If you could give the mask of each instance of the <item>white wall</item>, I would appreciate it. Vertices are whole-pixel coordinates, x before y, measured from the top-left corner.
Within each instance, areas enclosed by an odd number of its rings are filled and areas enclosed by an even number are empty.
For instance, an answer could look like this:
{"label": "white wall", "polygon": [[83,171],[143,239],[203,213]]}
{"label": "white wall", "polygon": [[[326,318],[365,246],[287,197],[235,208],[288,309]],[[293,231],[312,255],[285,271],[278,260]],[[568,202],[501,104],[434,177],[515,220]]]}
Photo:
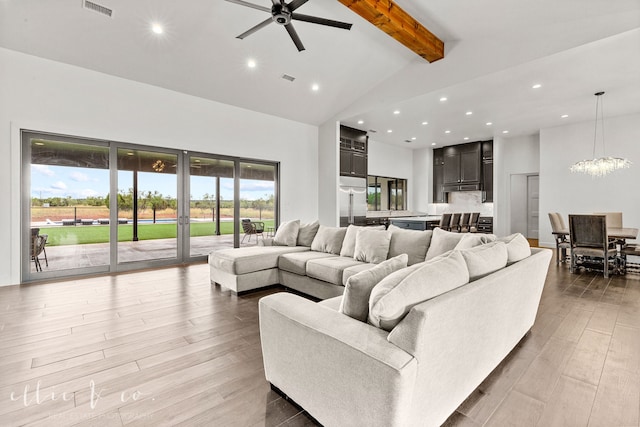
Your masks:
{"label": "white wall", "polygon": [[[494,233],[502,237],[516,231],[511,231],[511,176],[519,174],[525,175],[538,174],[540,170],[540,140],[538,135],[505,138],[496,136],[493,143],[494,153]],[[526,196],[524,205],[526,211]]]}
{"label": "white wall", "polygon": [[[637,186],[640,181],[640,114],[633,114],[605,119],[605,139],[607,150],[606,154],[615,157],[625,157],[634,162],[630,169],[617,171],[603,178],[592,178],[583,174],[572,174],[568,168],[575,162],[592,156],[594,129],[593,121],[540,130],[540,244],[550,247],[554,246],[547,212],[561,212],[568,226],[567,215],[571,213],[585,213],[615,211],[623,211],[623,226],[640,228],[640,201]],[[601,150],[600,142],[596,149]]]}
{"label": "white wall", "polygon": [[339,226],[339,214],[338,199],[339,183],[338,179],[339,175],[339,122],[332,120],[320,126],[319,131],[318,154],[318,218],[320,223],[327,226]]}
{"label": "white wall", "polygon": [[413,199],[412,209],[418,212],[428,213],[430,203],[432,199],[433,186],[432,182],[433,168],[433,151],[430,147],[413,150],[413,187],[412,201]]}
{"label": "white wall", "polygon": [[277,161],[281,162],[281,217],[311,220],[318,217],[318,127],[311,126],[91,71],[0,48],[0,177],[0,183],[9,202],[8,207],[0,210],[0,285],[15,284],[20,282],[20,128],[156,146]]}

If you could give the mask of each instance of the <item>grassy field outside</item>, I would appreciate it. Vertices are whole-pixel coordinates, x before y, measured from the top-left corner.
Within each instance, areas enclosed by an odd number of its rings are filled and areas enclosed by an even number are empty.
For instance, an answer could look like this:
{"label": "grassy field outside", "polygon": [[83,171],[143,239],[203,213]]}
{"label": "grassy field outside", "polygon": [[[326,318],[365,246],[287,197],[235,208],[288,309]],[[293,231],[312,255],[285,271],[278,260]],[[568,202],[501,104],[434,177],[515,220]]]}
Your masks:
{"label": "grassy field outside", "polygon": [[[53,246],[100,243],[109,243],[109,225],[79,225],[77,226],[41,226],[39,233],[48,235],[47,246]],[[138,224],[138,240],[146,240],[172,238],[177,238],[177,223],[159,223],[155,224]],[[191,237],[210,236],[215,235],[215,222],[191,222],[190,227],[190,233]],[[118,242],[131,241],[133,237],[133,224],[118,225]],[[220,234],[233,234],[233,221],[225,221],[220,224]],[[263,220],[265,227],[273,227],[274,221],[270,220]]]}

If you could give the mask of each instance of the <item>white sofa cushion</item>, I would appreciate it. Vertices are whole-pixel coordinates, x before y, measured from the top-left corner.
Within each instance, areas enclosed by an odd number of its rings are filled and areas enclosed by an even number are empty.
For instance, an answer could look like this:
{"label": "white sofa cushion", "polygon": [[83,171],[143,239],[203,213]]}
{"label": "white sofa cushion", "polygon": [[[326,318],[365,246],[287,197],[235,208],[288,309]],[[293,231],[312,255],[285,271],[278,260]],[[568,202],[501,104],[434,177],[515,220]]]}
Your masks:
{"label": "white sofa cushion", "polygon": [[506,243],[497,241],[478,246],[458,251],[462,254],[469,272],[469,280],[473,281],[492,273],[506,266],[508,257]]}
{"label": "white sofa cushion", "polygon": [[283,254],[278,258],[278,268],[281,270],[286,271],[300,275],[306,275],[306,265],[309,260],[332,257],[337,257],[338,255],[321,252],[311,251],[304,252],[300,252]]}
{"label": "white sofa cushion", "polygon": [[530,256],[531,254],[531,249],[528,240],[520,233],[516,233],[508,236],[503,237],[498,240],[506,243],[508,255],[508,264],[514,263]]}
{"label": "white sofa cushion", "polygon": [[431,240],[426,256],[427,261],[455,248],[460,241],[466,234],[464,233],[457,233],[449,232],[440,228],[434,228]]}
{"label": "white sofa cushion", "polygon": [[319,228],[319,221],[315,221],[310,223],[304,224],[300,224],[297,240],[297,246],[303,246],[310,247],[317,232]]}
{"label": "white sofa cushion", "polygon": [[465,233],[462,238],[457,244],[454,249],[458,250],[471,248],[491,242],[496,240],[496,236],[489,234]]}
{"label": "white sofa cushion", "polygon": [[338,255],[340,254],[341,249],[347,228],[331,227],[320,225],[311,245],[311,250],[321,252],[332,253]]}
{"label": "white sofa cushion", "polygon": [[257,247],[230,248],[214,251],[209,254],[209,265],[227,273],[239,275],[272,268],[278,267],[278,259],[280,255],[292,252],[300,252],[309,251],[309,248],[303,247],[265,246],[267,247],[255,246]]}
{"label": "white sofa cushion", "polygon": [[[353,259],[355,250],[356,240],[357,234],[359,230],[365,228],[364,226],[358,226],[350,224],[347,228],[340,253],[341,256],[352,257]],[[380,226],[369,226],[365,229],[385,230],[385,226],[384,225]]]}
{"label": "white sofa cushion", "polygon": [[345,285],[345,289],[339,311],[351,317],[361,321],[366,322],[368,316],[369,306],[369,300],[372,289],[384,278],[390,274],[407,266],[408,258],[408,254],[402,254],[382,262],[369,269],[358,273],[348,278]]}
{"label": "white sofa cushion", "polygon": [[345,268],[343,272],[343,280],[346,286],[346,281],[352,276],[363,271],[369,270],[370,269],[376,266],[376,264],[366,263],[357,263],[359,264],[349,267]]}
{"label": "white sofa cushion", "polygon": [[300,220],[291,220],[283,223],[279,226],[273,239],[274,245],[281,246],[296,246],[300,224]]}
{"label": "white sofa cushion", "polygon": [[360,263],[352,258],[337,256],[339,257],[334,257],[315,259],[307,261],[307,276],[336,285],[343,286],[345,282],[343,279],[343,271],[347,268],[358,264]]}
{"label": "white sofa cushion", "polygon": [[448,256],[444,256],[416,265],[420,266],[398,283],[392,278],[393,274],[384,279],[372,289],[369,305],[369,323],[385,330],[390,331],[403,319],[413,306],[461,286],[469,282],[469,275],[464,258],[459,251],[453,251]]}
{"label": "white sofa cushion", "polygon": [[403,229],[392,224],[387,228],[391,233],[391,239],[389,247],[388,258],[392,258],[403,253],[408,254],[408,266],[413,265],[417,263],[425,261],[427,251],[431,241],[433,232],[431,230],[425,231]]}
{"label": "white sofa cushion", "polygon": [[353,258],[359,261],[377,264],[387,259],[391,236],[391,232],[384,230],[379,230],[368,228],[360,228],[357,233],[354,254]]}

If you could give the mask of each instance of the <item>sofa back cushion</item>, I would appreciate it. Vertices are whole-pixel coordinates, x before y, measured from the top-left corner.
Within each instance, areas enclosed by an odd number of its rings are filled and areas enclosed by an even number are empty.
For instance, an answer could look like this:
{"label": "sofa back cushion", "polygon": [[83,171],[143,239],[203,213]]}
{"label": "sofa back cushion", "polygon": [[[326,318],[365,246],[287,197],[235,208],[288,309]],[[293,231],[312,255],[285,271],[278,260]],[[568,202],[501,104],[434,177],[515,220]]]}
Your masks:
{"label": "sofa back cushion", "polygon": [[297,239],[297,246],[303,246],[310,247],[317,232],[319,227],[319,221],[315,221],[310,223],[304,224],[300,224]]}
{"label": "sofa back cushion", "polygon": [[356,240],[353,258],[358,261],[377,264],[387,259],[391,236],[391,232],[384,230],[378,230],[365,227],[359,229],[356,236]]}
{"label": "sofa back cushion", "polygon": [[[360,229],[365,228],[364,226],[358,226],[351,224],[347,228],[340,253],[341,256],[349,257],[353,258],[354,256],[355,247],[357,234]],[[384,225],[380,226],[373,226],[365,227],[368,229],[385,230],[385,226]]]}
{"label": "sofa back cushion", "polygon": [[496,236],[492,234],[470,233],[465,233],[461,239],[457,244],[454,249],[459,250],[466,249],[474,247],[488,243],[496,240]]}
{"label": "sofa back cushion", "polygon": [[466,234],[464,233],[457,233],[449,232],[440,228],[434,228],[430,244],[426,256],[427,261],[445,253],[450,250],[453,250],[460,241]]}
{"label": "sofa back cushion", "polygon": [[530,256],[531,254],[531,249],[528,241],[521,233],[516,233],[499,239],[498,240],[506,243],[508,254],[508,264],[514,263]]}
{"label": "sofa back cushion", "polygon": [[391,224],[388,229],[391,233],[391,239],[389,249],[388,258],[392,258],[405,252],[408,256],[408,265],[413,265],[417,263],[425,261],[427,251],[432,238],[432,231],[406,230]]}
{"label": "sofa back cushion", "polygon": [[370,269],[360,272],[350,277],[345,284],[345,288],[339,311],[351,317],[361,321],[366,322],[369,310],[369,300],[372,289],[383,279],[394,272],[407,267],[408,254],[402,254],[384,261]]}
{"label": "sofa back cushion", "polygon": [[[388,331],[390,331],[403,319],[413,306],[463,285],[469,282],[469,273],[464,259],[459,251],[452,251],[449,255],[439,257],[421,264],[416,264],[418,267],[398,282],[392,273],[375,286],[371,293],[369,304],[369,323]],[[399,273],[414,267],[414,266],[397,272]]]}
{"label": "sofa back cushion", "polygon": [[311,245],[311,250],[339,255],[347,228],[331,227],[320,225]]}
{"label": "sofa back cushion", "polygon": [[469,272],[469,280],[473,281],[492,273],[506,266],[508,257],[506,244],[503,242],[495,241],[483,245],[461,250],[459,251],[462,255],[466,263],[467,268]]}
{"label": "sofa back cushion", "polygon": [[273,239],[273,244],[279,246],[296,246],[297,242],[298,233],[300,225],[300,220],[292,220],[280,224]]}

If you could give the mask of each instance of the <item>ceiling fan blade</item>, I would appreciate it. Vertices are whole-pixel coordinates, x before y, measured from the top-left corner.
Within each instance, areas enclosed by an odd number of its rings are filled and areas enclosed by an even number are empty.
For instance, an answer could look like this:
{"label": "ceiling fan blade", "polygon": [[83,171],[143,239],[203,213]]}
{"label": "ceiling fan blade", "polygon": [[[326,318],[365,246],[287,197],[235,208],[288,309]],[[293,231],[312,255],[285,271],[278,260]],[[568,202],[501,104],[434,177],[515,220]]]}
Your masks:
{"label": "ceiling fan blade", "polygon": [[264,21],[260,23],[243,33],[236,37],[236,38],[241,39],[243,39],[259,30],[260,29],[264,27],[273,22],[272,17],[268,18]]}
{"label": "ceiling fan blade", "polygon": [[318,24],[328,26],[349,30],[350,30],[353,24],[333,20],[312,16],[296,13],[291,13],[291,19],[296,20]]}
{"label": "ceiling fan blade", "polygon": [[268,13],[271,13],[271,9],[263,6],[257,5],[241,0],[224,0],[228,2],[229,2],[248,7],[259,10],[264,11]]}
{"label": "ceiling fan blade", "polygon": [[292,12],[307,2],[309,0],[292,0],[287,6],[290,12]]}
{"label": "ceiling fan blade", "polygon": [[284,26],[299,51],[301,51],[305,50],[305,48],[300,39],[294,27],[293,28],[293,24],[290,23]]}

